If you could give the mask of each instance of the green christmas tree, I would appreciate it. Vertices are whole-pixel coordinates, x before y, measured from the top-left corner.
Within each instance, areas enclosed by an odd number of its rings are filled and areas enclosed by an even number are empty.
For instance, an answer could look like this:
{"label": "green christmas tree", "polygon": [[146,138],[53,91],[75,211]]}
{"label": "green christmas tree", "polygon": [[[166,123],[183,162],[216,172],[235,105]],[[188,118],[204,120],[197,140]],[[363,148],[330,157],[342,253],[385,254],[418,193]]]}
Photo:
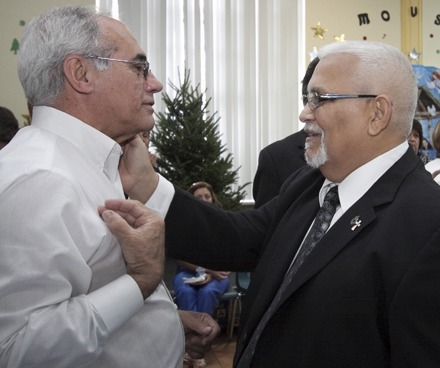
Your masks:
{"label": "green christmas tree", "polygon": [[158,113],[156,117],[156,126],[151,137],[151,142],[154,146],[158,155],[158,172],[177,186],[185,190],[193,183],[199,181],[204,181],[211,184],[224,209],[231,210],[240,210],[240,202],[245,196],[244,188],[248,183],[234,190],[233,186],[237,181],[238,175],[237,170],[233,170],[233,161],[232,156],[221,142],[218,127],[218,119],[215,113],[211,115],[208,108],[211,99],[205,101],[204,96],[199,90],[199,85],[192,87],[190,81],[190,73],[187,69],[184,74],[184,80],[179,87],[170,82],[172,88],[176,93],[173,99],[166,93],[161,94],[166,105],[166,113]]}

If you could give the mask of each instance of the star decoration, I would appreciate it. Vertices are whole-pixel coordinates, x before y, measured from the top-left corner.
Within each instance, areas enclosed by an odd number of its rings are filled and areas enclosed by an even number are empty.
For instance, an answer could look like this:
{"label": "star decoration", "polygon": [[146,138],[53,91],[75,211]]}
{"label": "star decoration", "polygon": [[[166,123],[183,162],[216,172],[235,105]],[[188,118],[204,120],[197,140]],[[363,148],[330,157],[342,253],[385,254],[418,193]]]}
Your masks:
{"label": "star decoration", "polygon": [[340,42],[346,41],[345,40],[345,34],[341,34],[340,36],[335,36],[333,37],[335,41]]}
{"label": "star decoration", "polygon": [[310,61],[312,61],[316,56],[317,58],[318,52],[318,51],[316,47],[314,46],[312,50],[312,52],[308,52],[308,53],[310,57]]}
{"label": "star decoration", "polygon": [[324,39],[324,33],[328,31],[328,30],[321,27],[320,22],[318,22],[316,27],[312,27],[310,28],[314,31],[314,35],[313,38],[319,37],[320,39]]}
{"label": "star decoration", "polygon": [[417,52],[415,48],[414,47],[412,51],[408,53],[408,55],[412,60],[417,61],[418,61],[419,57],[422,54],[418,52]]}

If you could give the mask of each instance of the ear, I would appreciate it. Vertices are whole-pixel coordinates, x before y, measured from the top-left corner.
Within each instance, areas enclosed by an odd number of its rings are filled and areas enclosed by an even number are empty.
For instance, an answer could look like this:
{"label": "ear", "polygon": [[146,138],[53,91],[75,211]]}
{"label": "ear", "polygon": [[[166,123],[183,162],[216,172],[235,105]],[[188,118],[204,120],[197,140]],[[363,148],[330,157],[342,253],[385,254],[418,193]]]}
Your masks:
{"label": "ear", "polygon": [[91,93],[94,89],[94,81],[93,77],[94,71],[92,65],[86,61],[83,57],[76,55],[68,55],[64,61],[63,66],[65,77],[70,86],[76,91],[80,93]]}
{"label": "ear", "polygon": [[382,131],[386,129],[390,121],[392,113],[392,105],[390,99],[385,95],[380,95],[375,98],[374,105],[372,113],[372,117],[368,129],[368,133],[373,136],[379,135]]}

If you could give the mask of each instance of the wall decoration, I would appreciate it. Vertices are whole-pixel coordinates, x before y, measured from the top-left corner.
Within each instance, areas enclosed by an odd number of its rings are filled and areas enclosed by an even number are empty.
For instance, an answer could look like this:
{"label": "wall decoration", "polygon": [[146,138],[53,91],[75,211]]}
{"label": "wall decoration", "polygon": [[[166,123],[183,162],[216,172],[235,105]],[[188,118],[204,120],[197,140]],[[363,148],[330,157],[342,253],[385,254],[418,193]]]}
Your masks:
{"label": "wall decoration", "polygon": [[10,51],[14,53],[16,55],[19,49],[19,42],[15,37],[12,42],[11,48]]}
{"label": "wall decoration", "polygon": [[[20,47],[20,46],[19,42],[17,38],[14,38],[12,41],[10,51],[14,53],[14,55],[16,55]],[[24,20],[20,20],[19,23],[20,26],[25,26],[25,22]]]}
{"label": "wall decoration", "polygon": [[[307,30],[316,25],[319,20],[321,26],[327,29],[331,36],[345,35],[345,40],[364,40],[384,42],[401,50],[412,63],[440,66],[440,0],[374,0],[370,1],[336,0],[306,0],[306,24]],[[319,38],[311,31],[306,34],[306,50],[311,50],[314,46],[319,50],[323,45],[336,41],[334,37]]]}
{"label": "wall decoration", "polygon": [[423,131],[423,146],[422,151],[431,160],[436,158],[437,152],[433,149],[431,136],[434,128],[440,121],[440,68],[431,66],[413,65],[414,72],[417,78],[418,90],[418,101],[415,118],[419,120],[422,125]]}
{"label": "wall decoration", "polygon": [[324,33],[328,31],[327,29],[322,28],[319,21],[318,21],[317,25],[318,26],[310,28],[314,31],[314,34],[313,38],[315,38],[317,37],[321,39],[324,39]]}
{"label": "wall decoration", "polygon": [[419,56],[420,58],[421,53],[417,52],[417,51],[414,47],[412,51],[408,53],[408,55],[411,61],[419,61]]}

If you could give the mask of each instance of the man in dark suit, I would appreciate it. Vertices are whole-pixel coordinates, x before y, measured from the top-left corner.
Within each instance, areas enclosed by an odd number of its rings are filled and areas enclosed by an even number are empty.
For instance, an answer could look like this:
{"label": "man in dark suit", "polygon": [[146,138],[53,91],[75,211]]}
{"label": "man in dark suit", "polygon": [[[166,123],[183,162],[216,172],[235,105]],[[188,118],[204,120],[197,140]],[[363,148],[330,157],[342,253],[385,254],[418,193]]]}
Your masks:
{"label": "man in dark suit", "polygon": [[[279,196],[258,209],[229,213],[204,204],[178,189],[168,198],[170,184],[159,178],[159,186],[146,204],[166,215],[166,247],[171,255],[213,268],[254,271],[243,310],[234,363],[234,367],[311,367],[315,368],[440,367],[440,361],[440,233],[440,189],[407,143],[416,105],[417,87],[410,63],[398,50],[382,43],[347,41],[324,46],[320,51],[320,60],[309,83],[306,104],[300,115],[308,135],[305,146],[307,165],[297,171],[284,183]],[[298,269],[296,258],[301,248],[326,192],[336,184],[340,203],[328,228],[322,228],[320,239]],[[288,283],[282,282],[293,263],[297,271]],[[121,201],[108,202],[106,207],[119,210]],[[144,203],[150,192],[137,197]],[[278,299],[279,289],[285,289]]]}
{"label": "man in dark suit", "polygon": [[[253,196],[255,203],[253,208],[259,208],[278,194],[281,186],[289,176],[298,169],[306,164],[304,153],[305,140],[307,135],[302,128],[301,130],[286,137],[267,146],[260,151],[257,170],[253,182]],[[309,64],[302,82],[302,91],[303,95],[307,95],[307,85],[320,58],[315,57]]]}
{"label": "man in dark suit", "polygon": [[304,150],[305,140],[307,135],[302,128],[301,130],[267,146],[260,151],[257,170],[253,182],[253,195],[255,203],[254,208],[260,207],[278,194],[281,186],[288,177],[299,168],[305,165]]}

